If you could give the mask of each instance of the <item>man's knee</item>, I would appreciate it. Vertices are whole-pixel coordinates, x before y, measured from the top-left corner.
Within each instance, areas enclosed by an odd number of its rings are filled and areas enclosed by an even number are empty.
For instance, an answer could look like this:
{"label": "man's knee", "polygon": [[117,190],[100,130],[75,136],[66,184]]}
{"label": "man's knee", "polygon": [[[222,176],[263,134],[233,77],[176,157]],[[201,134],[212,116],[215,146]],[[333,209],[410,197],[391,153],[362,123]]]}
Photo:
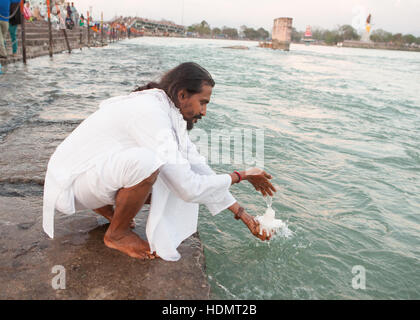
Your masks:
{"label": "man's knee", "polygon": [[[145,184],[152,184],[156,181],[159,171],[160,161],[154,152],[148,149],[144,148],[133,148],[126,151],[119,155],[119,159],[123,162],[118,164],[123,175],[122,180],[122,187],[131,186],[142,182]],[[154,172],[151,175],[150,172]]]}
{"label": "man's knee", "polygon": [[154,184],[157,178],[159,173],[159,169],[156,170],[156,171],[152,173],[149,177],[142,181],[144,182],[144,183],[152,185]]}

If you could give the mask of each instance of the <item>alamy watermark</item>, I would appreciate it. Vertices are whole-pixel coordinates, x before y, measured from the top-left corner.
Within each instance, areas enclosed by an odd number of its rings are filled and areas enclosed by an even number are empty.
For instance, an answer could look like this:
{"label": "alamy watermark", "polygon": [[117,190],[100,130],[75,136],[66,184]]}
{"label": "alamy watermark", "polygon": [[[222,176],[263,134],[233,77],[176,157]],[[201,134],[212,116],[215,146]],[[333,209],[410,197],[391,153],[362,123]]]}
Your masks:
{"label": "alamy watermark", "polygon": [[352,273],[356,275],[352,278],[352,287],[357,290],[360,289],[365,290],[366,288],[366,269],[363,267],[365,266],[357,265],[352,267]]}
{"label": "alamy watermark", "polygon": [[51,282],[52,288],[56,290],[61,289],[63,290],[66,289],[66,271],[63,265],[56,265],[54,267],[53,265],[52,272],[54,274],[58,274],[53,277]]}
{"label": "alamy watermark", "polygon": [[219,164],[229,164],[237,166],[254,166],[264,168],[264,129],[232,128],[229,130],[212,129],[208,131],[198,128],[193,130],[189,133],[189,137],[179,137],[171,130],[162,130],[156,137],[159,144],[157,148],[157,154],[161,157],[165,159],[171,164],[180,164],[188,162],[192,165],[203,162],[214,165]]}

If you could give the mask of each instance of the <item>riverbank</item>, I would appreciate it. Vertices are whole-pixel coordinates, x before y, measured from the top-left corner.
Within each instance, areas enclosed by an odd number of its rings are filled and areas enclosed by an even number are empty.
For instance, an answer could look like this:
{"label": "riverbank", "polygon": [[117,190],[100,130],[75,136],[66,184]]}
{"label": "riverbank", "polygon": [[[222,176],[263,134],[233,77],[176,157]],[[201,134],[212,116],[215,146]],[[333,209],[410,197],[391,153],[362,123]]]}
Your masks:
{"label": "riverbank", "polygon": [[370,42],[356,41],[352,41],[346,40],[340,45],[336,45],[339,46],[353,48],[375,49],[384,50],[390,50],[407,51],[420,52],[420,48],[414,47],[409,47],[392,44],[384,43],[380,43],[369,41]]}
{"label": "riverbank", "polygon": [[[412,47],[407,47],[395,45],[384,43],[366,42],[358,41],[347,41],[347,40],[343,42],[338,44],[327,44],[324,42],[320,42],[316,41],[311,43],[310,46],[318,46],[337,47],[358,48],[367,49],[388,50],[403,51],[420,52],[420,48]],[[305,44],[300,41],[298,42],[291,42],[294,44]]]}
{"label": "riverbank", "polygon": [[[104,32],[104,34],[90,30],[89,35],[86,27],[76,27],[71,30],[67,29],[63,30],[52,29],[53,47],[53,54],[65,52],[70,52],[73,50],[81,50],[84,48],[105,46],[109,43],[121,40],[127,38],[127,34],[119,31],[111,35]],[[26,55],[28,60],[29,59],[41,56],[49,55],[49,35],[48,22],[42,21],[25,22]],[[7,34],[6,46],[8,53],[8,59],[0,59],[0,64],[4,65],[17,62],[22,60],[22,38],[21,25],[19,25],[17,33],[18,39],[18,49],[16,57],[12,57],[12,49],[10,35]],[[132,34],[131,37],[136,37],[140,35]],[[67,46],[66,35],[68,42]]]}

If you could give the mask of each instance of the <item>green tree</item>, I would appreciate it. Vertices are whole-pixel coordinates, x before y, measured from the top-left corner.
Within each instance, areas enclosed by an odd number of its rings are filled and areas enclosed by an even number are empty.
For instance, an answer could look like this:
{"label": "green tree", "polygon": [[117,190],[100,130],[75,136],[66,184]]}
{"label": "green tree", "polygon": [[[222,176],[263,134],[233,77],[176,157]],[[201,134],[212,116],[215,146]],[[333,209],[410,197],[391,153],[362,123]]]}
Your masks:
{"label": "green tree", "polygon": [[265,28],[260,27],[257,31],[257,32],[259,35],[259,39],[262,40],[266,40],[269,36],[269,32],[264,29]]}
{"label": "green tree", "polygon": [[251,28],[246,28],[244,31],[245,36],[247,39],[254,40],[259,39],[260,35],[259,34],[255,29]]}
{"label": "green tree", "polygon": [[222,32],[220,28],[215,27],[215,28],[212,29],[212,33],[214,36],[217,35],[221,34]]}
{"label": "green tree", "polygon": [[404,43],[409,44],[416,43],[416,37],[411,34],[407,34],[403,36],[402,39]]}
{"label": "green tree", "polygon": [[296,28],[293,27],[292,30],[291,38],[292,42],[300,42],[303,37],[304,33],[302,32],[297,31]]}
{"label": "green tree", "polygon": [[325,40],[325,34],[324,36],[325,31],[322,29],[318,27],[314,27],[316,28],[312,28],[312,39],[319,40],[317,41]]}
{"label": "green tree", "polygon": [[327,30],[323,33],[323,37],[326,44],[332,45],[337,44],[337,43],[342,41],[342,37],[339,34],[337,30],[331,30],[333,31]]}
{"label": "green tree", "polygon": [[200,35],[210,35],[211,33],[211,29],[209,24],[204,20],[200,23],[199,31],[198,29],[198,31]]}
{"label": "green tree", "polygon": [[199,24],[194,24],[188,27],[187,30],[189,32],[196,32],[200,34],[201,36],[210,35],[211,33],[211,29],[209,24],[204,20]]}
{"label": "green tree", "polygon": [[396,33],[398,34],[393,34],[392,37],[392,41],[397,44],[402,44],[403,42],[403,37],[401,33]]}
{"label": "green tree", "polygon": [[375,42],[388,42],[392,41],[392,33],[386,31],[382,29],[376,29],[378,30],[374,30],[370,36],[370,40],[371,40]]}
{"label": "green tree", "polygon": [[232,28],[225,26],[222,29],[222,34],[223,34],[232,39],[234,39],[238,38],[238,30],[236,28]]}
{"label": "green tree", "polygon": [[360,37],[355,29],[350,25],[343,25],[338,28],[338,34],[340,41],[349,40],[359,40],[360,38]]}

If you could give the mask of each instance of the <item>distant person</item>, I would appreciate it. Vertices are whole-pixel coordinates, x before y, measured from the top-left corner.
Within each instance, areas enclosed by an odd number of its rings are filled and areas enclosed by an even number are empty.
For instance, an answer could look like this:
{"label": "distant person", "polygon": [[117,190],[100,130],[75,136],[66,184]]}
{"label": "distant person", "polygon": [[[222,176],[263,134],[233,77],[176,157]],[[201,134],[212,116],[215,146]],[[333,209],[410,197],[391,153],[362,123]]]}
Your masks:
{"label": "distant person", "polygon": [[[84,120],[56,149],[48,163],[44,187],[43,210],[43,229],[50,237],[54,237],[54,220],[55,210],[68,214],[83,210],[90,209],[108,219],[110,223],[104,237],[104,243],[107,247],[118,250],[132,257],[143,259],[152,259],[158,256],[165,260],[176,261],[181,258],[177,248],[181,242],[197,231],[199,204],[205,204],[213,215],[228,209],[249,228],[252,234],[262,240],[269,240],[271,236],[264,231],[260,234],[260,223],[243,209],[229,191],[230,186],[244,180],[250,182],[258,192],[272,196],[275,189],[269,180],[273,177],[260,168],[247,169],[246,171],[217,174],[208,166],[205,158],[199,154],[189,137],[188,132],[198,120],[205,116],[215,82],[207,71],[196,63],[184,63],[165,73],[159,83],[153,82],[138,88],[131,94],[112,98],[102,102],[97,111]],[[146,202],[151,204],[146,229],[147,241],[131,230],[134,218]]]}
{"label": "distant person", "polygon": [[70,15],[68,13],[65,21],[66,28],[72,30],[74,26],[74,23]]}
{"label": "distant person", "polygon": [[84,14],[81,14],[79,22],[79,26],[82,27],[84,26],[84,23],[85,19],[83,15]]}
{"label": "distant person", "polygon": [[73,21],[75,26],[78,26],[79,24],[79,14],[76,8],[75,7],[73,2],[71,3],[72,19]]}
{"label": "distant person", "polygon": [[0,0],[0,59],[7,59],[7,53],[5,44],[9,27],[10,3],[11,4],[10,0]]}
{"label": "distant person", "polygon": [[12,52],[14,57],[18,56],[17,55],[18,45],[17,31],[18,27],[21,23],[21,21],[20,0],[11,0],[10,11],[10,15],[14,14],[15,12],[14,16],[10,18],[9,23],[9,32],[12,44]]}
{"label": "distant person", "polygon": [[32,12],[33,16],[33,19],[36,20],[43,20],[43,15],[42,17],[41,12],[39,6],[35,6]]}
{"label": "distant person", "polygon": [[57,6],[57,29],[62,30],[62,29],[66,29],[66,25],[65,20],[64,20],[60,10]]}
{"label": "distant person", "polygon": [[30,8],[30,3],[28,2],[26,3],[25,4],[23,9],[24,13],[24,18],[29,21],[32,21],[33,19],[33,15]]}
{"label": "distant person", "polygon": [[72,14],[72,10],[70,6],[70,3],[67,3],[67,5],[66,9],[67,15],[69,15],[71,18]]}

